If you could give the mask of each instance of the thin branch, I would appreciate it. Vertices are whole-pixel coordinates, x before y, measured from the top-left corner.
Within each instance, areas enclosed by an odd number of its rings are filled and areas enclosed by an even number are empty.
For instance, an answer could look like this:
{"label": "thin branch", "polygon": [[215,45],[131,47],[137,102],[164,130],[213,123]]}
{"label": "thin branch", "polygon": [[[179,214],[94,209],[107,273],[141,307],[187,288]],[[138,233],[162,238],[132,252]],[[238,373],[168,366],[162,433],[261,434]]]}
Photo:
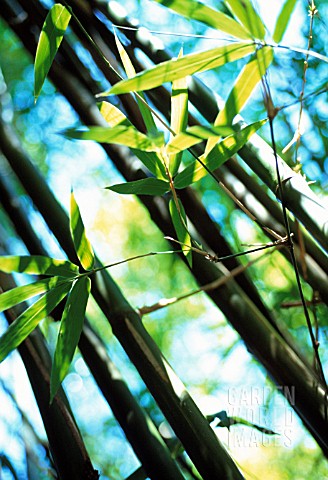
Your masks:
{"label": "thin branch", "polygon": [[267,256],[267,252],[265,254],[249,262],[245,265],[240,265],[234,269],[229,272],[229,274],[223,276],[197,289],[177,297],[167,298],[162,299],[156,303],[150,306],[145,306],[138,309],[138,312],[140,316],[151,313],[160,309],[164,308],[201,292],[208,292],[216,289],[224,285],[228,282],[233,278],[242,273],[251,266],[255,263]]}

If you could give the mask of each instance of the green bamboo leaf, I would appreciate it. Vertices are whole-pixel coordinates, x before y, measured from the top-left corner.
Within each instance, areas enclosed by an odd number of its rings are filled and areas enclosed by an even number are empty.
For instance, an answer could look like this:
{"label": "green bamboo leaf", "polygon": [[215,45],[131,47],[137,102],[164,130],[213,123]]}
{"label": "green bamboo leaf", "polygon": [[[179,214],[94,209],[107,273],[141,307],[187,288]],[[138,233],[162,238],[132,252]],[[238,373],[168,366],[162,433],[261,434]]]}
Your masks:
{"label": "green bamboo leaf", "polygon": [[180,200],[178,198],[178,207],[175,202],[172,198],[169,203],[169,209],[173,225],[177,235],[179,242],[183,243],[182,250],[191,268],[192,266],[192,252],[191,248],[187,248],[192,246],[191,238],[187,226],[187,220],[184,208]]}
{"label": "green bamboo leaf", "polygon": [[133,78],[121,81],[116,84],[107,92],[102,93],[102,95],[117,94],[126,93],[132,91],[143,91],[154,88],[167,82],[172,82],[181,78],[215,68],[236,60],[245,57],[254,52],[255,48],[254,43],[237,43],[229,44],[206,51],[187,55],[182,58],[161,63],[154,67],[139,73]]}
{"label": "green bamboo leaf", "polygon": [[45,20],[40,36],[37,48],[34,69],[34,96],[36,101],[41,91],[43,84],[51,66],[69,23],[71,15],[65,6],[56,3],[50,10]]}
{"label": "green bamboo leaf", "polygon": [[[225,138],[213,148],[207,156],[208,157],[201,157],[202,162],[205,164],[208,170],[212,171],[220,166],[233,155],[237,153],[248,140],[268,119],[265,119],[249,125],[237,132]],[[187,167],[175,177],[174,184],[175,188],[184,188],[204,177],[208,172],[201,164],[194,162]]]}
{"label": "green bamboo leaf", "polygon": [[71,139],[90,140],[103,143],[116,144],[124,145],[133,148],[149,152],[158,150],[157,145],[150,138],[138,131],[135,127],[131,126],[118,125],[112,128],[102,127],[91,127],[87,130],[68,129],[62,132],[64,136]]}
{"label": "green bamboo leaf", "polygon": [[215,144],[218,138],[223,135],[226,136],[235,133],[231,126],[221,125],[216,127],[214,126],[200,126],[196,125],[188,128],[185,132],[182,132],[178,134],[167,144],[166,149],[167,153],[178,152],[184,150],[193,146],[211,137],[215,137]]}
{"label": "green bamboo leaf", "polygon": [[33,255],[29,256],[0,256],[0,271],[7,273],[15,272],[28,274],[41,275],[56,275],[66,277],[74,277],[79,273],[78,266],[68,261],[63,260],[59,260],[44,256]]}
{"label": "green bamboo leaf", "polygon": [[[214,123],[215,126],[224,125],[232,125],[232,122],[235,116],[240,113],[242,109],[246,104],[255,88],[272,62],[273,58],[273,49],[270,47],[266,47],[257,51],[247,64],[243,68],[237,78],[223,108],[219,113]],[[216,139],[210,138],[207,143],[205,150],[205,157],[210,152],[217,142]]]}
{"label": "green bamboo leaf", "polygon": [[68,296],[60,325],[59,331],[51,374],[50,389],[50,401],[51,403],[60,385],[67,373],[80,337],[83,326],[85,312],[91,288],[91,282],[89,276],[83,276],[76,280]]}
{"label": "green bamboo leaf", "polygon": [[[99,103],[99,108],[100,112],[110,127],[114,127],[120,125],[131,126],[131,122],[127,118],[118,108],[108,102],[104,101]],[[166,174],[164,166],[158,156],[155,152],[144,152],[140,150],[132,149],[133,152],[146,167],[151,173],[157,177],[165,179],[166,178]]]}
{"label": "green bamboo leaf", "polygon": [[129,182],[121,184],[117,184],[106,188],[115,192],[122,194],[150,195],[162,195],[171,189],[169,183],[159,179],[151,177],[143,179]]}
{"label": "green bamboo leaf", "polygon": [[70,205],[70,228],[71,234],[76,252],[81,264],[85,270],[92,270],[95,261],[94,254],[91,244],[86,235],[85,229],[81,215],[80,210],[75,199],[74,195],[72,190],[71,194]]}
{"label": "green bamboo leaf", "polygon": [[228,7],[231,11],[235,17],[237,17],[245,29],[250,33],[252,38],[257,38],[264,41],[265,35],[265,27],[261,19],[256,11],[253,6],[251,0],[226,0],[225,2]]}
{"label": "green bamboo leaf", "polygon": [[[183,78],[173,81],[172,85],[171,108],[171,130],[177,134],[184,131],[186,129],[188,120],[188,97],[187,78]],[[172,152],[169,158],[169,169],[172,176],[176,174],[179,168],[182,158],[182,151]],[[183,53],[181,48],[178,58],[182,58]],[[170,139],[174,138],[172,133]]]}
{"label": "green bamboo leaf", "polygon": [[35,296],[43,293],[50,290],[63,283],[68,282],[62,277],[51,277],[32,283],[32,284],[20,286],[7,291],[0,294],[0,312],[8,309]]}
{"label": "green bamboo leaf", "polygon": [[229,34],[230,35],[240,39],[249,39],[250,35],[248,31],[244,29],[242,25],[241,25],[232,18],[195,0],[154,0],[165,6],[190,19],[196,20],[205,24],[211,27]]}
{"label": "green bamboo leaf", "polygon": [[277,43],[279,43],[283,37],[296,4],[296,0],[286,0],[281,10],[276,22],[275,29],[273,35],[273,40]]}
{"label": "green bamboo leaf", "polygon": [[[145,123],[146,128],[147,132],[153,135],[157,134],[158,130],[151,112],[151,110],[146,103],[145,97],[141,92],[136,96],[136,100],[141,114]],[[115,39],[119,54],[126,73],[129,79],[137,74],[132,63],[126,51],[121,43],[118,38],[115,32]]]}
{"label": "green bamboo leaf", "polygon": [[47,292],[38,300],[21,314],[8,328],[4,334],[0,337],[0,362],[4,360],[10,352],[20,345],[32,331],[36,328],[40,321],[50,314],[53,310],[67,294],[71,287],[71,280],[59,285]]}

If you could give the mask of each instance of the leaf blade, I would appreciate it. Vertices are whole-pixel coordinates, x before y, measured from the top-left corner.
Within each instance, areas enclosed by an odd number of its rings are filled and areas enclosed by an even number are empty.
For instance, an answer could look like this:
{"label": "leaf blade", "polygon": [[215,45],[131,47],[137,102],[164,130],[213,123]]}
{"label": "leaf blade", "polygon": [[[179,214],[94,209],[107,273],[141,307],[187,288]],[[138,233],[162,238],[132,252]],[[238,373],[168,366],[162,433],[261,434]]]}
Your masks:
{"label": "leaf blade", "polygon": [[[214,123],[215,126],[232,124],[234,118],[242,109],[246,104],[255,88],[263,76],[273,60],[273,49],[270,47],[269,47],[258,50],[241,71],[236,80],[229,94],[224,106],[219,113]],[[209,153],[216,144],[216,139],[209,138],[205,150],[205,156]]]}
{"label": "leaf blade", "polygon": [[177,198],[178,208],[173,198],[169,203],[169,209],[173,225],[177,235],[179,242],[183,244],[182,249],[185,256],[191,268],[192,265],[192,252],[191,248],[187,248],[192,246],[191,238],[187,228],[187,220],[184,208],[180,200]]}
{"label": "leaf blade", "polygon": [[265,36],[265,27],[260,17],[254,8],[250,0],[226,0],[225,2],[235,17],[237,17],[246,30],[251,34],[251,37],[261,39],[259,40],[264,40]]}
{"label": "leaf blade", "polygon": [[35,296],[43,293],[66,281],[61,277],[51,277],[33,283],[28,285],[19,286],[10,290],[4,292],[0,294],[0,312],[6,310]]}
{"label": "leaf blade", "polygon": [[118,125],[112,128],[102,127],[90,127],[86,131],[74,129],[68,129],[62,132],[62,133],[66,138],[84,140],[91,140],[102,143],[117,144],[124,145],[128,147],[150,152],[156,151],[158,147],[154,144],[152,140],[132,126]]}
{"label": "leaf blade", "polygon": [[211,27],[229,34],[230,35],[240,39],[249,39],[250,37],[249,32],[241,25],[232,18],[221,12],[205,5],[195,0],[155,0],[156,2],[161,4],[190,19],[196,20],[205,24]]}
{"label": "leaf blade", "polygon": [[93,249],[90,242],[87,238],[83,221],[81,215],[80,210],[75,198],[73,191],[72,190],[70,200],[70,227],[71,235],[77,255],[82,265],[85,270],[92,270],[94,266],[95,259]]}
{"label": "leaf blade", "polygon": [[222,46],[199,53],[187,55],[179,59],[167,61],[145,71],[139,73],[133,78],[121,81],[114,85],[108,92],[104,92],[102,95],[127,93],[131,91],[147,90],[158,86],[164,83],[174,81],[181,78],[215,68],[244,57],[254,52],[254,43],[235,43]]}
{"label": "leaf blade", "polygon": [[71,15],[65,6],[55,3],[49,11],[42,28],[37,48],[34,69],[34,96],[36,101],[39,95],[54,58],[60,45],[70,20]]}
{"label": "leaf blade", "polygon": [[294,10],[296,3],[297,0],[286,0],[278,16],[275,27],[272,39],[277,43],[281,41],[286,30],[291,16]]}
{"label": "leaf blade", "polygon": [[85,312],[91,288],[91,281],[88,276],[84,276],[77,279],[73,285],[69,294],[67,300],[61,321],[51,374],[50,387],[50,403],[51,403],[60,385],[67,373],[75,352],[83,327]]}
{"label": "leaf blade", "polygon": [[[266,119],[249,125],[232,135],[225,138],[213,148],[206,158],[203,158],[202,161],[211,172],[221,165],[233,155],[238,152],[247,141],[253,133],[254,133],[268,120]],[[195,162],[187,167],[180,173],[177,176],[174,181],[174,186],[178,189],[184,188],[196,181],[204,177],[208,172],[202,165]]]}
{"label": "leaf blade", "polygon": [[36,327],[40,321],[50,314],[52,310],[56,307],[69,291],[71,287],[71,282],[68,281],[47,292],[38,300],[20,315],[16,319],[8,328],[4,334],[0,338],[0,363],[4,360],[10,352],[17,348]]}
{"label": "leaf blade", "polygon": [[125,194],[148,195],[162,195],[171,189],[169,183],[159,179],[151,177],[147,178],[120,184],[118,184],[105,188],[121,194]]}
{"label": "leaf blade", "polygon": [[44,256],[34,255],[29,256],[0,256],[0,270],[6,273],[11,273],[13,272],[37,275],[54,275],[66,277],[75,277],[79,273],[77,265],[65,260],[59,260]]}
{"label": "leaf blade", "polygon": [[[184,131],[186,129],[188,120],[188,97],[187,78],[185,77],[180,79],[175,80],[172,85],[171,106],[171,130],[177,134]],[[182,152],[180,151],[178,152],[173,152],[169,157],[169,169],[172,176],[176,174],[179,168],[182,158]],[[179,58],[182,58],[182,48],[180,51]],[[174,138],[172,134],[171,133],[171,138]]]}
{"label": "leaf blade", "polygon": [[223,125],[217,126],[205,126],[195,125],[178,134],[167,144],[166,149],[169,154],[173,152],[181,151],[191,147],[211,137],[218,137],[222,135],[229,135],[233,133],[232,127]]}

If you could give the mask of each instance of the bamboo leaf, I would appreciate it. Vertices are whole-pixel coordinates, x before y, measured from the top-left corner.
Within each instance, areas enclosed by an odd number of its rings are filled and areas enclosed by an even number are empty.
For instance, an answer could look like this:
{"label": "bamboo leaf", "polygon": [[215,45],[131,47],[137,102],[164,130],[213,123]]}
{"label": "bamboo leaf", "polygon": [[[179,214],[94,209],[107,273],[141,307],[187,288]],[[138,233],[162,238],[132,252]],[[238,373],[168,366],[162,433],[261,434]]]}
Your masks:
{"label": "bamboo leaf", "polygon": [[68,282],[62,277],[52,277],[45,279],[41,280],[28,285],[20,286],[4,292],[0,294],[0,312],[8,309],[35,296],[43,293],[50,290],[63,283]]}
{"label": "bamboo leaf", "polygon": [[105,101],[103,101],[98,104],[99,110],[101,114],[110,127],[115,127],[119,125],[128,126],[132,125],[130,121],[117,107],[110,103]]}
{"label": "bamboo leaf", "polygon": [[232,18],[195,0],[154,0],[159,3],[190,19],[196,20],[205,24],[211,27],[229,34],[230,35],[240,39],[249,39],[250,37],[249,32],[241,25]]}
{"label": "bamboo leaf", "polygon": [[183,244],[183,252],[191,268],[192,265],[192,252],[191,248],[191,238],[187,228],[187,220],[184,208],[180,200],[177,198],[178,204],[178,208],[173,198],[169,203],[169,209],[174,228],[176,232],[178,239]]}
{"label": "bamboo leaf", "polygon": [[196,125],[188,128],[185,132],[182,132],[178,134],[167,144],[166,149],[167,153],[178,152],[186,149],[211,137],[215,137],[215,143],[219,137],[223,135],[227,136],[233,133],[234,131],[231,126],[221,125],[216,127],[214,126],[200,126]]}
{"label": "bamboo leaf", "polygon": [[[158,131],[158,130],[151,112],[150,107],[146,106],[146,101],[144,96],[141,91],[137,97],[136,95],[136,100],[141,114],[145,123],[146,129],[150,134],[155,135]],[[135,76],[136,72],[132,63],[126,51],[115,33],[115,39],[118,50],[121,60],[128,78]]]}
{"label": "bamboo leaf", "polygon": [[[270,47],[259,49],[250,60],[243,68],[237,78],[223,108],[219,113],[215,121],[214,125],[231,125],[235,116],[240,113],[242,109],[246,104],[255,88],[272,62],[273,58],[273,49]],[[205,150],[205,157],[216,144],[216,139],[209,138]]]}
{"label": "bamboo leaf", "polygon": [[85,229],[81,215],[80,210],[76,201],[72,190],[70,201],[70,229],[72,238],[77,255],[82,265],[85,270],[91,270],[94,266],[94,253],[91,244],[86,235]]}
{"label": "bamboo leaf", "polygon": [[[213,148],[207,156],[208,157],[201,157],[202,161],[208,170],[212,171],[220,166],[233,155],[237,153],[248,140],[267,120],[265,119],[249,125],[237,132],[225,138]],[[180,173],[176,177],[174,181],[174,186],[179,189],[184,188],[194,182],[204,177],[208,172],[201,164],[194,162],[187,167]]]}
{"label": "bamboo leaf", "polygon": [[[171,106],[171,127],[172,131],[178,134],[186,129],[188,120],[188,97],[187,78],[182,78],[177,80],[173,81],[172,87]],[[172,152],[169,158],[169,169],[172,176],[176,174],[179,168],[182,158],[182,151]],[[182,58],[182,50],[181,48],[180,53],[178,58]],[[171,139],[174,138],[171,133]]]}
{"label": "bamboo leaf", "polygon": [[59,260],[44,256],[33,255],[29,256],[0,256],[0,271],[7,273],[17,272],[20,273],[40,275],[56,275],[66,277],[74,277],[79,274],[78,266],[68,261],[63,260]]}
{"label": "bamboo leaf", "polygon": [[0,337],[0,362],[4,360],[10,352],[20,345],[32,331],[36,328],[40,321],[50,314],[52,311],[68,293],[71,287],[71,282],[69,281],[59,285],[47,292],[38,300],[21,314],[8,328],[4,334]]}
{"label": "bamboo leaf", "polygon": [[122,194],[150,195],[162,195],[170,190],[170,186],[168,182],[155,178],[150,177],[143,179],[129,182],[121,184],[117,184],[106,188],[115,192]]}
{"label": "bamboo leaf", "polygon": [[34,96],[36,101],[41,91],[42,87],[64,35],[70,21],[71,15],[65,6],[56,3],[50,10],[45,20],[40,36],[37,48],[34,69]]}
{"label": "bamboo leaf", "polygon": [[101,95],[118,94],[126,93],[132,91],[143,91],[154,88],[167,82],[172,82],[181,78],[215,68],[236,60],[245,57],[254,52],[256,46],[252,43],[245,43],[243,42],[224,45],[207,51],[187,55],[179,59],[166,61],[154,67],[139,73],[133,78],[121,81],[114,85],[108,92],[105,92]]}
{"label": "bamboo leaf", "polygon": [[237,17],[246,30],[246,31],[250,32],[252,38],[257,38],[264,41],[265,35],[265,27],[261,19],[256,11],[253,6],[251,0],[226,0],[225,2],[235,17]]}
{"label": "bamboo leaf", "polygon": [[277,43],[279,43],[283,37],[284,34],[288,25],[290,18],[295,7],[296,3],[297,0],[286,0],[281,10],[276,22],[275,29],[273,35],[273,40]]}
{"label": "bamboo leaf", "polygon": [[60,325],[59,331],[51,374],[50,391],[50,402],[52,402],[60,384],[66,376],[79,340],[83,326],[85,312],[91,288],[91,279],[87,276],[83,276],[76,280],[68,296]]}
{"label": "bamboo leaf", "polygon": [[[131,122],[127,118],[118,108],[108,102],[102,101],[99,105],[100,112],[105,120],[106,120],[110,127],[114,127],[120,125],[131,126]],[[158,156],[155,152],[144,152],[140,150],[132,149],[133,152],[146,167],[151,173],[157,177],[166,178],[166,174],[164,166]]]}
{"label": "bamboo leaf", "polygon": [[68,129],[62,132],[64,136],[71,139],[90,140],[103,143],[116,144],[124,145],[133,148],[149,152],[156,151],[158,147],[150,138],[138,131],[135,127],[131,126],[118,125],[112,128],[100,127],[91,127],[87,130]]}

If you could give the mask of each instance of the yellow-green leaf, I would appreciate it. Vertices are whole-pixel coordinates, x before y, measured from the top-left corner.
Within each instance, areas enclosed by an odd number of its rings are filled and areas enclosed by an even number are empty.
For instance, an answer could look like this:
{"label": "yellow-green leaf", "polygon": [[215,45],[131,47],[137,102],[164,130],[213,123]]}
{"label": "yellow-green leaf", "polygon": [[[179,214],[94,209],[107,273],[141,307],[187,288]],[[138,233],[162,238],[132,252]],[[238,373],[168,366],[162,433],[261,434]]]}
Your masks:
{"label": "yellow-green leaf", "polygon": [[235,17],[238,18],[241,23],[244,27],[251,35],[251,37],[261,39],[259,40],[264,40],[265,36],[265,27],[261,19],[256,11],[253,6],[251,0],[226,0],[225,2]]}
{"label": "yellow-green leaf", "polygon": [[70,21],[71,15],[65,6],[56,3],[50,10],[45,20],[40,36],[37,48],[34,69],[34,96],[36,101],[41,91],[42,87],[64,35]]}
{"label": "yellow-green leaf", "polygon": [[[209,171],[213,171],[220,166],[233,155],[237,153],[248,140],[267,120],[266,119],[256,122],[245,127],[239,131],[225,138],[213,148],[207,156],[208,157],[201,157],[202,163],[206,166]],[[204,177],[208,172],[201,163],[194,162],[177,175],[174,181],[174,186],[179,189],[184,188]]]}
{"label": "yellow-green leaf", "polygon": [[65,137],[73,139],[88,140],[92,140],[97,142],[113,144],[118,144],[145,151],[156,151],[158,147],[156,145],[152,140],[132,126],[116,125],[118,126],[112,128],[102,127],[91,127],[87,130],[68,129],[62,132]]}
{"label": "yellow-green leaf", "polygon": [[[100,112],[105,120],[106,120],[110,127],[114,127],[120,125],[131,126],[131,122],[127,118],[118,108],[108,102],[103,101],[99,105]],[[162,178],[166,178],[166,174],[164,166],[158,156],[155,152],[144,152],[140,150],[132,149],[133,152],[148,169],[152,173],[157,177]]]}
{"label": "yellow-green leaf", "polygon": [[103,95],[126,93],[132,91],[143,91],[154,88],[167,82],[172,82],[181,78],[215,68],[236,60],[245,57],[254,52],[256,46],[252,43],[236,42],[198,53],[190,54],[178,59],[169,60],[149,69],[139,73],[133,78],[121,81],[114,85],[108,92],[104,92]]}
{"label": "yellow-green leaf", "polygon": [[99,110],[101,114],[110,127],[115,127],[119,125],[127,126],[131,126],[131,123],[125,115],[115,106],[108,102],[104,101],[99,103]]}
{"label": "yellow-green leaf", "polygon": [[[157,134],[158,130],[153,117],[151,111],[150,107],[146,103],[145,96],[140,91],[139,95],[136,95],[136,100],[141,114],[145,123],[146,129],[150,134]],[[132,63],[126,51],[115,33],[115,39],[119,54],[126,73],[129,78],[135,76],[136,72]]]}
{"label": "yellow-green leaf", "polygon": [[37,275],[56,275],[66,277],[74,277],[79,273],[78,266],[68,261],[63,260],[59,260],[44,256],[33,255],[29,256],[0,256],[0,270],[6,273],[10,273],[14,272]]}
{"label": "yellow-green leaf", "polygon": [[170,185],[169,183],[159,179],[151,177],[142,179],[121,184],[117,184],[106,188],[115,192],[122,194],[150,195],[162,195],[170,190]]}
{"label": "yellow-green leaf", "polygon": [[273,40],[277,43],[279,43],[283,37],[296,4],[296,0],[286,0],[286,1],[283,6],[277,19],[273,36]]}
{"label": "yellow-green leaf", "polygon": [[219,137],[223,135],[226,136],[234,133],[233,127],[224,125],[216,126],[200,126],[196,125],[196,126],[189,127],[186,131],[180,133],[174,137],[170,141],[166,146],[166,150],[168,154],[181,151],[191,147],[202,141],[211,137],[215,137],[215,143]]}
{"label": "yellow-green leaf", "polygon": [[[178,134],[186,129],[188,120],[188,97],[187,78],[183,78],[173,81],[172,85],[171,108],[171,130],[177,134]],[[176,174],[180,165],[182,157],[182,151],[177,152],[172,152],[169,158],[169,169],[172,176]],[[178,59],[183,57],[183,53],[181,48]],[[171,134],[170,139],[175,137]]]}
{"label": "yellow-green leaf", "polygon": [[[271,47],[265,47],[258,50],[246,65],[242,69],[236,80],[224,106],[216,118],[214,125],[218,126],[223,125],[231,125],[234,118],[237,114],[239,114],[249,99],[254,89],[260,81],[273,60],[273,51]],[[205,150],[205,157],[217,143],[216,139],[209,138]]]}
{"label": "yellow-green leaf", "polygon": [[0,337],[0,362],[4,360],[10,352],[20,345],[32,331],[36,328],[40,321],[50,314],[53,310],[67,294],[71,287],[71,282],[66,282],[45,293],[41,298],[23,312],[8,328],[4,334]]}
{"label": "yellow-green leaf", "polygon": [[154,0],[159,3],[190,19],[196,20],[216,29],[224,32],[239,39],[249,39],[250,37],[249,32],[241,25],[232,18],[219,11],[207,6],[196,0]]}
{"label": "yellow-green leaf", "polygon": [[91,270],[94,266],[94,255],[93,250],[91,244],[86,235],[85,229],[81,215],[80,210],[75,199],[75,197],[72,190],[71,194],[70,205],[70,228],[71,234],[76,252],[81,264],[85,270]]}
{"label": "yellow-green leaf", "polygon": [[41,294],[52,289],[58,285],[66,282],[71,280],[64,279],[63,277],[51,277],[32,283],[32,284],[20,286],[4,292],[0,294],[0,312],[1,312],[27,300],[28,299]]}
{"label": "yellow-green leaf", "polygon": [[50,391],[50,401],[52,401],[57,391],[59,386],[65,377],[67,373],[80,337],[83,327],[85,312],[90,292],[91,282],[89,277],[83,276],[76,280],[68,296],[60,325],[59,331],[51,374]]}
{"label": "yellow-green leaf", "polygon": [[169,209],[173,225],[177,235],[179,242],[183,243],[182,248],[184,254],[191,268],[192,265],[192,252],[191,248],[191,238],[187,228],[187,220],[184,208],[180,200],[178,198],[178,207],[175,202],[172,198],[169,203]]}

